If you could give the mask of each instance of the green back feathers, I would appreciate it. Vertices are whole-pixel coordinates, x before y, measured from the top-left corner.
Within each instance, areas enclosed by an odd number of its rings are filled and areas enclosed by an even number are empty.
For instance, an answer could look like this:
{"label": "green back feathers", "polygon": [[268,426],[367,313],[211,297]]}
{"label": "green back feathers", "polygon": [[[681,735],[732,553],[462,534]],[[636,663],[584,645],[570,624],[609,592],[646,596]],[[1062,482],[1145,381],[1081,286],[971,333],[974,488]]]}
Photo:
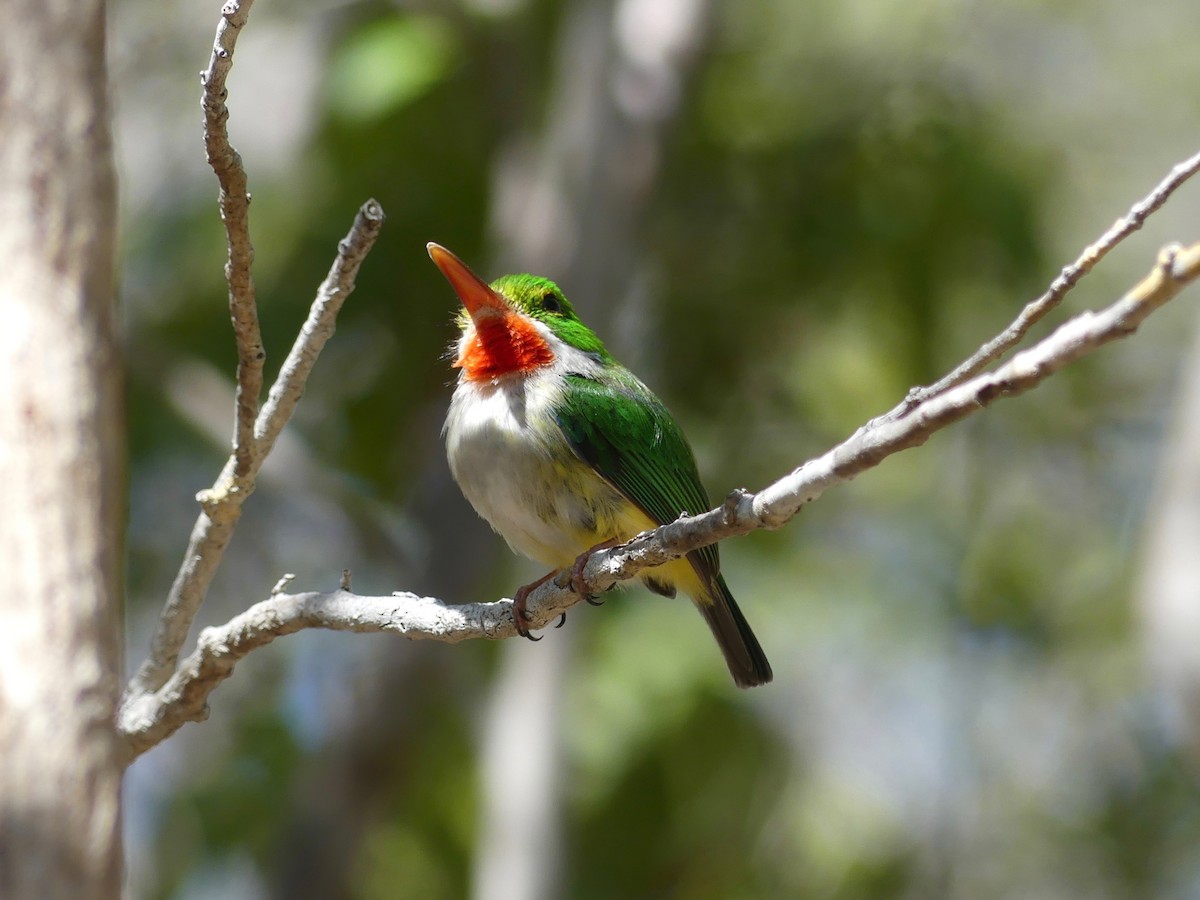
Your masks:
{"label": "green back feathers", "polygon": [[[490,285],[518,311],[545,324],[562,341],[596,358],[604,367],[598,378],[568,373],[562,405],[556,412],[557,422],[573,451],[654,521],[663,524],[674,521],[682,511],[697,514],[708,510],[709,504],[687,439],[657,396],[612,358],[598,337],[580,321],[569,301],[553,281],[539,276],[522,274],[502,276]],[[718,570],[718,551],[714,544],[689,555],[705,576],[711,577]]]}
{"label": "green back feathers", "polygon": [[[659,525],[673,521],[683,512],[698,514],[709,509],[708,499],[699,477],[694,456],[682,432],[660,400],[627,370],[619,369],[601,382],[584,376],[567,375],[568,388],[555,418],[575,453]],[[688,554],[704,576],[710,577],[718,571],[718,551],[714,544]]]}

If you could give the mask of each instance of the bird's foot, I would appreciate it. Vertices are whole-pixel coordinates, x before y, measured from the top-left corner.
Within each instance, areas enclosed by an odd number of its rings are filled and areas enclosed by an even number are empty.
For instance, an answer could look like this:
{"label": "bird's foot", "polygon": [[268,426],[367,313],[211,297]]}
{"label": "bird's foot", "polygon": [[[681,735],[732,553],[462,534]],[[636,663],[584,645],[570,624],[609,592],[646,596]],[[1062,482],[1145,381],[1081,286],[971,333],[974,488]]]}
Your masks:
{"label": "bird's foot", "polygon": [[571,586],[574,591],[582,596],[591,605],[597,606],[603,605],[603,601],[598,601],[595,595],[587,593],[583,578],[583,572],[590,557],[596,552],[613,547],[622,542],[617,538],[611,538],[593,546],[579,555],[571,568]]}
{"label": "bird's foot", "polygon": [[[528,596],[537,588],[557,574],[559,570],[553,570],[535,581],[518,588],[512,600],[514,625],[519,635],[532,641],[540,641],[542,638],[531,635],[526,623],[529,617],[526,608]],[[561,627],[561,623],[557,627]]]}

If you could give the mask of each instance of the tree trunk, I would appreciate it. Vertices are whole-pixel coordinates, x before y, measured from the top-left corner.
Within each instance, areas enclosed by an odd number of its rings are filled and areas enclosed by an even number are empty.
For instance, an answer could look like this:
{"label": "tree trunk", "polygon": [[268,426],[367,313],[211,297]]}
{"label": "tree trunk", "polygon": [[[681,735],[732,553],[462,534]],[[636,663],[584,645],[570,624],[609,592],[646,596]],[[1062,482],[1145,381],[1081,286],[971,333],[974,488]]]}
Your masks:
{"label": "tree trunk", "polygon": [[0,898],[113,898],[120,894],[119,790],[123,758],[113,726],[119,679],[119,581],[122,522],[123,458],[119,368],[114,331],[114,277],[115,191],[107,103],[103,0],[7,0],[0,33]]}

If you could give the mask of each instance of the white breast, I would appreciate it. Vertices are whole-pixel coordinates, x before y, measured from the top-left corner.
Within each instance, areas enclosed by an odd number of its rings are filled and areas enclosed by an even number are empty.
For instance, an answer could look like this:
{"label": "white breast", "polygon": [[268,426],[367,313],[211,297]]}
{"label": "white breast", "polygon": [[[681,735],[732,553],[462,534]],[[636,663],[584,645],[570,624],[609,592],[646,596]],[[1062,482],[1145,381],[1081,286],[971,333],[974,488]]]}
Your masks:
{"label": "white breast", "polygon": [[570,564],[577,555],[607,537],[628,502],[572,452],[552,414],[561,391],[561,378],[550,370],[529,376],[515,376],[491,382],[464,382],[457,386],[444,428],[450,469],[467,500],[516,552],[555,568]]}

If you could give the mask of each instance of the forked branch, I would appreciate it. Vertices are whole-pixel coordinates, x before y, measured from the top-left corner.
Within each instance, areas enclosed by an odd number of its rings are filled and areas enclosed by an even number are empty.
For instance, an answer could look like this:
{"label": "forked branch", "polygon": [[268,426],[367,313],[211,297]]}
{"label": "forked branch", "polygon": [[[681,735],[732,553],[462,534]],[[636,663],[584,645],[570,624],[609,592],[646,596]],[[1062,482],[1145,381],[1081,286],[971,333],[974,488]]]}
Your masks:
{"label": "forked branch", "polygon": [[130,683],[122,706],[127,709],[158,689],[172,676],[186,638],[239,520],[244,500],[252,493],[259,469],[294,409],[318,355],[333,332],[337,313],[354,287],[359,267],[374,243],[385,219],[379,203],[370,199],[360,209],[348,235],[339,243],[337,255],[311,306],[310,312],[261,410],[264,356],[252,275],[253,251],[249,234],[247,176],[240,156],[229,142],[226,84],[238,35],[245,24],[253,0],[230,0],[223,6],[208,66],[201,74],[205,153],[220,185],[219,206],[229,248],[225,270],[230,309],[238,355],[235,422],[231,455],[212,487],[197,494],[201,510],[194,524],[185,556],[159,616],[149,654]]}
{"label": "forked branch", "polygon": [[[243,162],[229,140],[226,84],[236,42],[254,0],[228,0],[223,8],[208,66],[202,74],[205,149],[220,187],[219,204],[229,249],[225,272],[238,357],[235,422],[231,456],[213,486],[197,495],[201,506],[183,562],[160,615],[150,654],[127,689],[118,718],[132,756],[147,750],[188,722],[205,718],[208,696],[246,654],[278,637],[306,628],[395,633],[409,637],[455,642],[473,638],[506,638],[516,634],[510,600],[461,605],[400,593],[387,597],[365,597],[350,593],[348,573],[333,593],[283,594],[286,579],[266,598],[222,626],[204,629],[194,652],[179,664],[181,650],[264,461],[295,408],[318,354],[333,333],[336,317],[384,221],[382,209],[372,200],[362,206],[261,409],[264,354],[256,307],[248,213],[250,200]],[[595,593],[702,546],[760,528],[779,528],[829,488],[850,480],[898,451],[922,444],[937,431],[1002,397],[1026,392],[1074,360],[1134,331],[1148,315],[1200,276],[1200,245],[1164,248],[1153,271],[1117,302],[1100,312],[1079,315],[999,368],[983,372],[1011,349],[1116,245],[1134,231],[1200,168],[1200,152],[1174,168],[1167,178],[1100,237],[1003,331],[934,385],[915,389],[893,410],[865,424],[849,439],[758,492],[734,491],[722,506],[698,516],[688,516],[591,557],[583,573],[587,590]],[[532,627],[541,627],[581,600],[559,577],[543,585],[527,598]]]}
{"label": "forked branch", "polygon": [[[978,375],[917,405],[905,415],[862,428],[846,441],[754,494],[741,490],[731,493],[723,505],[695,517],[684,516],[621,546],[593,554],[583,572],[587,590],[596,594],[649,568],[719,540],[759,529],[780,527],[828,489],[851,480],[901,450],[923,444],[932,434],[1004,397],[1023,394],[1075,360],[1135,331],[1148,316],[1200,276],[1200,245],[1184,248],[1175,244],[1163,249],[1152,271],[1120,299],[1100,312],[1084,312],[994,371]],[[224,625],[203,630],[196,649],[162,688],[126,710],[120,723],[134,753],[141,753],[185,724],[206,717],[208,696],[246,654],[286,634],[312,627],[346,631],[395,633],[406,637],[455,642],[476,638],[499,639],[516,635],[510,600],[460,605],[408,594],[379,597],[360,596],[343,589],[328,593],[277,594],[254,605]],[[559,579],[549,581],[529,595],[530,626],[543,627],[582,599]]]}

